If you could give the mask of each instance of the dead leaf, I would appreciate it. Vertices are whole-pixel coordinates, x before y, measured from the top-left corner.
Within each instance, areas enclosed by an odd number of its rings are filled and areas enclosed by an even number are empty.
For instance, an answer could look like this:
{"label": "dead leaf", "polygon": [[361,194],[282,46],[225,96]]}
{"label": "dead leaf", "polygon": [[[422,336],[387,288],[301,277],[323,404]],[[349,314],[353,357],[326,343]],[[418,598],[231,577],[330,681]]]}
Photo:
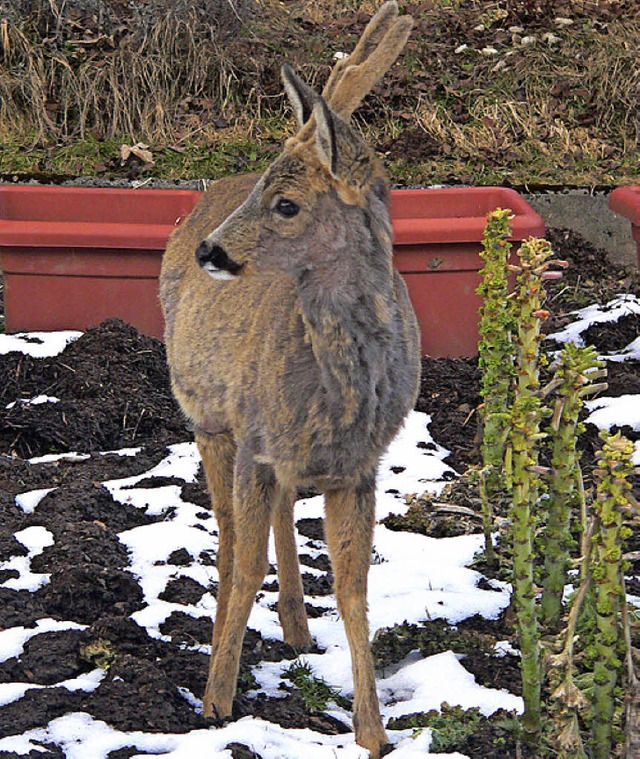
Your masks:
{"label": "dead leaf", "polygon": [[121,163],[123,166],[132,154],[146,164],[153,165],[154,163],[153,155],[149,149],[149,146],[143,143],[137,143],[132,146],[125,144],[121,145],[120,149]]}

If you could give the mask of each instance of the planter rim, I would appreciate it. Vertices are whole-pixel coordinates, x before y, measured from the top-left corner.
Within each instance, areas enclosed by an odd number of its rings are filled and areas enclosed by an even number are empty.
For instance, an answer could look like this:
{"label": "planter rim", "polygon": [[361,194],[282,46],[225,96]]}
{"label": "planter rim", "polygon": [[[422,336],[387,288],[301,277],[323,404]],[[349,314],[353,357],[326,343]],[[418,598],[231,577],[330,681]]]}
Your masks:
{"label": "planter rim", "polygon": [[640,225],[640,186],[623,186],[615,189],[610,193],[608,201],[610,209],[628,219],[633,224]]}
{"label": "planter rim", "polygon": [[143,249],[163,251],[166,247],[168,237],[178,224],[149,224],[82,222],[4,221],[0,219],[0,248],[12,246],[24,248],[54,248],[125,249]]}
{"label": "planter rim", "polygon": [[[544,235],[545,226],[542,218],[516,190],[498,186],[476,186],[472,187],[457,187],[414,189],[397,189],[391,191],[391,213],[395,245],[417,245],[427,239],[431,242],[456,243],[478,242],[483,238],[487,214],[499,207],[512,209],[513,215],[511,221],[511,240],[523,240],[531,236]],[[421,211],[404,215],[402,206],[413,205],[421,201],[424,205]],[[429,208],[430,199],[438,203]]]}
{"label": "planter rim", "polygon": [[[47,198],[57,196],[79,197],[83,195],[108,203],[110,199],[143,199],[148,202],[170,196],[187,204],[186,215],[203,193],[191,189],[135,188],[109,188],[19,185],[0,185],[0,246],[72,248],[92,248],[165,250],[167,238],[184,216],[179,216],[170,223],[145,223],[121,221],[42,220],[23,218],[2,218],[2,199],[5,194],[19,198],[22,193]],[[497,186],[436,188],[396,189],[391,190],[391,213],[395,245],[420,245],[427,239],[433,242],[458,243],[474,242],[482,238],[488,212],[498,207],[509,207],[513,212],[511,223],[513,241],[544,234],[544,222],[522,196],[513,189]]]}
{"label": "planter rim", "polygon": [[[168,236],[188,214],[203,193],[188,189],[132,188],[109,188],[26,185],[0,184],[0,251],[3,247],[32,248],[88,248],[165,250]],[[171,215],[158,219],[158,212],[151,222],[144,222],[145,213],[141,213],[142,221],[117,220],[105,221],[83,220],[81,211],[76,220],[72,209],[70,218],[61,220],[41,218],[34,212],[34,218],[29,218],[29,210],[12,214],[2,204],[11,198],[19,210],[21,203],[27,203],[26,196],[36,198],[41,206],[58,203],[66,197],[72,203],[83,197],[90,197],[92,202],[108,205],[116,200],[122,205],[123,200],[132,206],[141,200],[152,205],[156,200],[165,203],[170,197],[175,206],[175,219]],[[166,205],[161,205],[162,214],[167,215]]]}
{"label": "planter rim", "polygon": [[150,197],[154,196],[161,197],[170,193],[177,196],[202,195],[200,191],[188,188],[128,187],[102,187],[52,184],[52,185],[0,183],[0,194],[9,190],[13,194],[27,193],[56,194],[67,193],[71,195],[89,193],[95,196],[102,195],[144,194]]}
{"label": "planter rim", "polygon": [[[161,338],[164,328],[157,292],[157,279],[166,242],[175,227],[192,210],[203,193],[193,190],[0,185],[0,258],[5,279],[5,314],[7,330],[85,328],[109,316],[120,316],[144,332]],[[404,278],[423,330],[422,355],[473,355],[477,350],[477,287],[481,265],[480,247],[488,213],[497,207],[511,208],[514,241],[544,234],[544,221],[514,189],[501,187],[392,189],[390,201],[394,238],[394,263]]]}

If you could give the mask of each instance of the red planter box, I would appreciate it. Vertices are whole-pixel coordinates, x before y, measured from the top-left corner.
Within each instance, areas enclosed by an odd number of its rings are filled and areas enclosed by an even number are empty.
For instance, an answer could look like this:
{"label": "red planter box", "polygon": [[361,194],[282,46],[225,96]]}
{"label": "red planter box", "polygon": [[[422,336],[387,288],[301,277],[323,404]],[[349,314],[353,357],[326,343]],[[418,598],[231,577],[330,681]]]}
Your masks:
{"label": "red planter box", "polygon": [[638,268],[640,271],[640,186],[617,187],[610,193],[608,201],[610,209],[631,221],[631,229],[633,238],[637,243]]}
{"label": "red planter box", "polygon": [[199,192],[178,190],[16,186],[0,186],[0,263],[4,276],[5,323],[7,332],[35,330],[84,329],[109,317],[120,317],[147,334],[162,338],[163,324],[158,298],[158,280],[162,255],[171,232],[201,198]]}
{"label": "red planter box", "polygon": [[[7,331],[83,329],[110,316],[119,316],[147,334],[162,338],[163,324],[158,298],[158,278],[162,253],[172,229],[188,214],[201,196],[195,191],[12,186],[0,186],[0,263],[5,279],[5,315]],[[477,351],[477,312],[480,301],[474,292],[479,282],[481,240],[488,213],[497,207],[513,209],[513,238],[517,241],[544,233],[543,221],[515,191],[504,188],[452,188],[391,191],[395,264],[405,279],[422,329],[422,353],[433,356],[474,355]]]}
{"label": "red planter box", "polygon": [[545,231],[543,220],[515,190],[498,187],[472,187],[417,190],[398,190],[392,192],[391,208],[394,231],[394,263],[407,283],[411,299],[420,323],[423,356],[471,356],[477,353],[478,331],[478,310],[481,300],[475,293],[480,281],[479,271],[484,263],[480,257],[481,245],[487,214],[499,207],[513,210],[512,239],[517,243],[531,236],[542,237]]}

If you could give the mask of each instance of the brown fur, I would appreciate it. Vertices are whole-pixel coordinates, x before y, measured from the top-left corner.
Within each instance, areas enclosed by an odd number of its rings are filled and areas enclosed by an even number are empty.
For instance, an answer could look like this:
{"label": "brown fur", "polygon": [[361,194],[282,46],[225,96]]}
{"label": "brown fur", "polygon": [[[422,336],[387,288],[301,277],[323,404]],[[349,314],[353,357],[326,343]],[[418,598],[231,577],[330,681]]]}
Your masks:
{"label": "brown fur", "polygon": [[293,506],[296,486],[313,484],[325,492],[325,530],[335,576],[335,592],[351,649],[354,681],[354,724],[357,742],[378,758],[386,739],[379,712],[366,615],[366,592],[375,514],[375,478],[379,459],[415,401],[419,371],[418,327],[402,279],[393,268],[387,180],[380,161],[347,123],[352,111],[393,62],[406,42],[412,20],[398,17],[396,2],[388,2],[376,13],[351,57],[336,64],[321,98],[285,66],[282,75],[301,128],[263,176],[230,177],[214,184],[168,243],[161,276],[161,298],[165,316],[167,348],[174,393],[194,426],[219,527],[219,589],[210,671],[204,699],[204,713],[229,718],[236,685],[241,644],[251,606],[267,571],[267,538],[273,526],[278,561],[280,618],[285,640],[301,650],[312,644],[304,606],[293,524]]}

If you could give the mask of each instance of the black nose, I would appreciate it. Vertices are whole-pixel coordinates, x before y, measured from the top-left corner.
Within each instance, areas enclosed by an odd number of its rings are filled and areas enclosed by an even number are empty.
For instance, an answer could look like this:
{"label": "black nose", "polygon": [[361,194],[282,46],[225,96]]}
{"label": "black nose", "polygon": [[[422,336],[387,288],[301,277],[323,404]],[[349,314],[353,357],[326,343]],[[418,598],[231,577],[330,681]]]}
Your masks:
{"label": "black nose", "polygon": [[197,262],[201,267],[210,261],[211,249],[205,240],[201,242],[197,249],[195,254]]}
{"label": "black nose", "polygon": [[226,271],[232,274],[238,273],[243,266],[230,258],[222,246],[215,244],[212,245],[205,239],[198,247],[196,251],[196,260],[201,267],[207,266]]}

